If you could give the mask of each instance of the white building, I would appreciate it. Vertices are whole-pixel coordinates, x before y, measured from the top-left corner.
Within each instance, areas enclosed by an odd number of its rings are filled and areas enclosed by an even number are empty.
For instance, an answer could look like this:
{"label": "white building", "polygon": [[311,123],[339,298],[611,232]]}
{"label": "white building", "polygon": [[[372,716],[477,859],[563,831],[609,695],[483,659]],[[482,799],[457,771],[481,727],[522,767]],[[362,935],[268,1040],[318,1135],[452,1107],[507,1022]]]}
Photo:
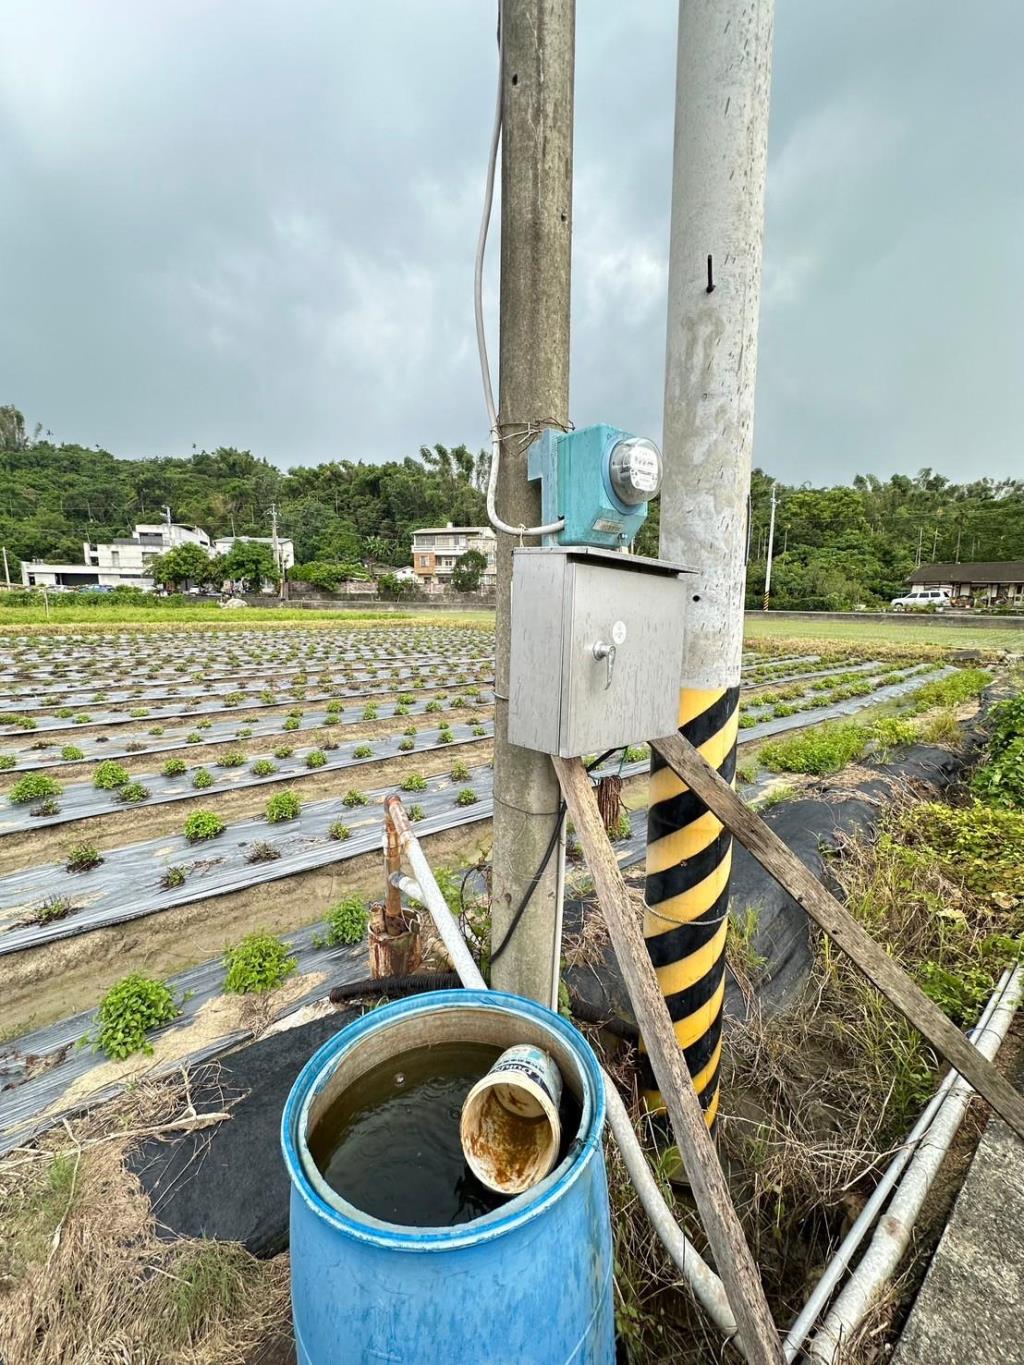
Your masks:
{"label": "white building", "polygon": [[[214,543],[215,554],[224,555],[228,553],[236,542],[248,542],[266,545],[273,551],[274,545],[274,537],[237,536],[218,538]],[[276,543],[277,548],[278,569],[282,571],[292,568],[295,562],[294,547],[292,540],[278,536]]]}
{"label": "white building", "polygon": [[423,586],[449,584],[457,559],[469,550],[475,550],[484,555],[487,565],[481,577],[481,588],[493,588],[496,580],[496,535],[493,528],[456,526],[449,523],[443,528],[424,528],[413,532],[412,541],[413,570]]}
{"label": "white building", "polygon": [[[156,585],[149,572],[152,561],[157,557],[184,544],[196,544],[211,557],[228,553],[236,540],[257,542],[272,547],[271,537],[225,537],[214,542],[202,528],[190,524],[159,522],[137,524],[131,538],[120,538],[108,543],[84,543],[82,564],[65,564],[23,561],[21,566],[23,586],[48,587],[129,586],[151,591]],[[294,548],[291,540],[278,538],[278,551],[281,568],[291,568],[294,563]]]}

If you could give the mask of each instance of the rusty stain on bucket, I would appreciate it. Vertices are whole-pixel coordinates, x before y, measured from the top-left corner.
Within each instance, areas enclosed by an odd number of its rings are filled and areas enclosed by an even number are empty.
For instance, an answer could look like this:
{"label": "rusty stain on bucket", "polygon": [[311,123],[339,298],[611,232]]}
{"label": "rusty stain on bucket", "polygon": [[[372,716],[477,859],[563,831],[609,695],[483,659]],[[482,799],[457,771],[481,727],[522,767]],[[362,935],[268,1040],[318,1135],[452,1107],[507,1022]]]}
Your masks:
{"label": "rusty stain on bucket", "polygon": [[561,1138],[559,1108],[563,1080],[555,1062],[543,1049],[530,1045],[518,1045],[506,1050],[468,1094],[461,1113],[460,1134],[464,1155],[475,1175],[490,1189],[510,1196],[530,1189],[549,1173],[557,1161]]}

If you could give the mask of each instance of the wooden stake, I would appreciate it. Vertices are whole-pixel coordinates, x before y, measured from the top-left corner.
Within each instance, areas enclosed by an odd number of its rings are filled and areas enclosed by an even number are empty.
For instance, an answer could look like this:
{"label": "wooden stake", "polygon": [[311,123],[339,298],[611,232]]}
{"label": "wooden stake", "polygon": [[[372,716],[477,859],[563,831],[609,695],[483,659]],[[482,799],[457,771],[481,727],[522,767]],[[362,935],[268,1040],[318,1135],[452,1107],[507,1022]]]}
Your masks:
{"label": "wooden stake", "polygon": [[580,759],[551,759],[598,893],[599,902],[645,1043],[713,1254],[739,1328],[741,1349],[750,1365],[784,1365],[784,1357],[755,1264],[745,1240],[718,1158],[638,925],[632,913],[628,892],[603,824],[590,779]]}
{"label": "wooden stake", "polygon": [[1024,1139],[1024,1099],[979,1052],[774,833],[705,761],[698,751],[677,733],[653,742],[654,749],[752,855],[853,961],[871,983],[891,1002],[953,1068],[958,1071],[1015,1131]]}

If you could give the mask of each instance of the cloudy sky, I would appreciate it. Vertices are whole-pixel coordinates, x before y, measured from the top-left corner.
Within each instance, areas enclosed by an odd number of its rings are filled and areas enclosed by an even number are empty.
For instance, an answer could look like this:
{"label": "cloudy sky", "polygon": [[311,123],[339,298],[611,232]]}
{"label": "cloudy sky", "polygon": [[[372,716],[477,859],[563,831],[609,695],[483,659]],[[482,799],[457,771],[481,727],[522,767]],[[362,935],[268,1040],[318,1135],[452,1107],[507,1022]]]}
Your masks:
{"label": "cloudy sky", "polygon": [[[229,443],[287,465],[332,458],[397,458],[428,442],[484,444],[486,433],[472,333],[472,262],[495,81],[494,5],[481,0],[17,0],[2,0],[0,33],[0,402],[12,401],[61,439],[100,444],[120,455],[178,454]],[[1020,82],[1024,8],[1017,0],[778,0],[755,461],[784,480],[818,482],[932,466],[952,476],[1024,474],[1024,179],[1024,110]],[[676,16],[675,0],[578,0],[572,415],[578,425],[604,419],[656,437],[660,434]]]}

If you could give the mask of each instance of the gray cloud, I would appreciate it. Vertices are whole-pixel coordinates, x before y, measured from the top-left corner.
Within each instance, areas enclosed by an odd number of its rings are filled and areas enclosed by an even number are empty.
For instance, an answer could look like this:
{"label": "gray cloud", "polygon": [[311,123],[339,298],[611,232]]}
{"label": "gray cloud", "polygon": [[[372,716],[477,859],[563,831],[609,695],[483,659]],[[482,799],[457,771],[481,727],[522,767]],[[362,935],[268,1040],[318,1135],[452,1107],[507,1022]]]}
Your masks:
{"label": "gray cloud", "polygon": [[[0,23],[0,401],[13,401],[64,439],[103,444],[121,455],[182,454],[196,445],[241,444],[284,465],[341,457],[381,459],[413,452],[422,441],[486,440],[472,334],[472,257],[495,80],[494,9],[482,0],[419,4],[260,0],[245,5],[192,0],[143,7],[124,0],[7,0]],[[1009,0],[966,6],[944,0],[832,5],[816,0],[778,0],[755,459],[785,479],[819,481],[931,465],[951,475],[1021,474],[1024,349],[1017,302],[1022,294],[1019,65],[1024,12]],[[578,6],[572,410],[577,423],[606,419],[656,436],[660,433],[674,73],[675,0],[591,4]],[[492,321],[497,272],[487,284]]]}

